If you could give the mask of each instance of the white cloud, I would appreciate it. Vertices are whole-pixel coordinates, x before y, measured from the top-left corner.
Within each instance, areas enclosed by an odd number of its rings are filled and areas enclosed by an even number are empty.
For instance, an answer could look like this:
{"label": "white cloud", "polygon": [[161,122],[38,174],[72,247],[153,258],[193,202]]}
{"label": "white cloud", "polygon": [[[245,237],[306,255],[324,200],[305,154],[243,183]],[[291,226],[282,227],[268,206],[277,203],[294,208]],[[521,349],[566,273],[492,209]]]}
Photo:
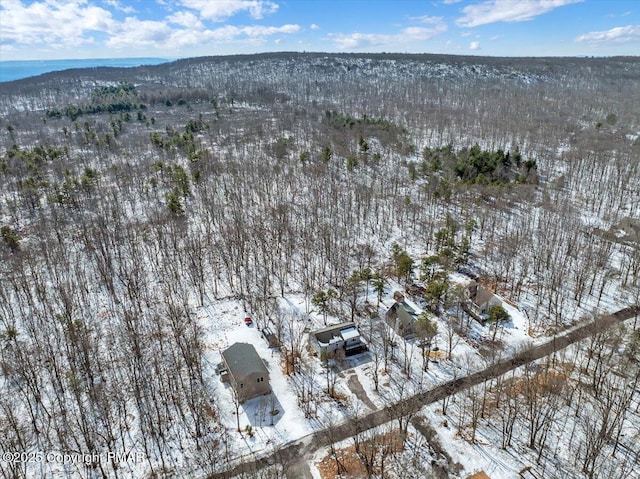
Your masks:
{"label": "white cloud", "polygon": [[473,27],[498,22],[520,22],[529,20],[560,7],[571,4],[581,2],[584,0],[488,0],[481,3],[469,5],[463,8],[464,15],[455,22],[462,27]]}
{"label": "white cloud", "polygon": [[391,41],[392,36],[381,34],[370,34],[355,32],[357,33],[345,34],[329,34],[329,36],[334,42],[338,49],[343,50],[348,50],[370,46],[381,46],[386,44]]}
{"label": "white cloud", "polygon": [[624,13],[617,15],[619,14],[614,13],[610,13],[606,15],[606,18],[611,18],[624,17],[631,15],[633,13],[630,11],[625,11]]}
{"label": "white cloud", "polygon": [[478,41],[472,41],[471,43],[470,41],[469,49],[472,50],[479,50],[480,48],[480,42]]}
{"label": "white cloud", "polygon": [[287,24],[279,27],[255,25],[253,26],[237,27],[231,26],[223,27],[223,29],[228,32],[233,33],[233,37],[241,36],[242,35],[252,37],[261,37],[284,33],[285,34],[292,34],[300,31],[300,26],[295,24]]}
{"label": "white cloud", "polygon": [[443,3],[446,4],[453,4],[458,3],[462,0],[443,0]]}
{"label": "white cloud", "polygon": [[401,37],[407,38],[411,40],[427,40],[432,38],[438,34],[447,31],[447,27],[446,24],[439,24],[433,28],[411,27],[406,28],[401,32]]}
{"label": "white cloud", "polygon": [[427,24],[435,24],[433,25],[442,24],[443,22],[443,17],[430,16],[424,15],[426,16],[413,17],[409,17],[410,19],[411,20]]}
{"label": "white cloud", "polygon": [[[0,39],[0,47],[3,54],[28,49],[32,51],[40,47],[70,51],[81,45],[98,45],[98,39],[106,38],[104,46],[117,50],[148,48],[156,50],[178,51],[182,47],[198,46],[210,42],[263,42],[268,36],[294,34],[301,30],[300,25],[262,26],[258,25],[236,26],[228,25],[208,30],[196,12],[187,10],[175,12],[161,20],[143,20],[131,15],[122,21],[115,20],[109,10],[95,6],[86,0],[43,0],[30,3],[18,0],[2,0],[0,7]],[[216,18],[242,10],[255,17],[275,10],[278,6],[271,2],[259,1],[231,2],[227,1],[201,2],[194,0],[180,0],[195,6],[200,3],[202,13],[210,18]],[[105,0],[104,5],[125,10],[119,0]]]}
{"label": "white cloud", "polygon": [[273,13],[278,10],[278,5],[270,1],[256,0],[181,0],[181,4],[188,8],[198,11],[200,16],[205,19],[217,22],[223,21],[240,12],[247,10],[253,19],[262,19],[264,15]]}
{"label": "white cloud", "polygon": [[130,14],[135,12],[135,9],[131,6],[123,6],[119,0],[103,0],[105,4],[106,4],[117,10],[121,11],[125,13]]}
{"label": "white cloud", "polygon": [[91,32],[110,30],[115,25],[110,12],[102,8],[90,5],[85,0],[50,0],[32,3],[26,6],[17,0],[7,0],[2,2],[0,9],[0,14],[2,18],[0,34],[4,49],[9,42],[14,42],[26,45],[36,45],[40,44],[49,45],[74,46],[92,42],[91,38],[86,36]]}
{"label": "white cloud", "polygon": [[318,25],[314,23],[310,25],[310,29],[313,30],[318,30],[320,29],[319,25]]}
{"label": "white cloud", "polygon": [[127,46],[153,46],[166,44],[174,32],[165,22],[155,21],[142,21],[132,17],[126,19],[113,33],[106,43],[107,47],[117,48]]}
{"label": "white cloud", "polygon": [[580,42],[601,43],[620,43],[635,40],[640,40],[640,25],[630,25],[622,27],[616,27],[606,31],[597,31],[591,32],[581,35],[576,38],[576,41]]}
{"label": "white cloud", "polygon": [[293,24],[288,24],[277,27],[256,25],[239,27],[231,25],[226,25],[213,30],[190,28],[173,29],[164,22],[142,21],[132,18],[128,18],[118,31],[114,32],[113,36],[106,42],[108,46],[114,48],[121,48],[143,46],[151,46],[162,49],[171,50],[200,45],[209,42],[229,42],[241,38],[253,40],[262,40],[266,37],[278,34],[291,34],[300,32],[301,26]]}
{"label": "white cloud", "polygon": [[174,14],[167,17],[167,20],[172,23],[189,28],[200,29],[204,29],[204,26],[197,16],[190,12],[178,12]]}
{"label": "white cloud", "polygon": [[343,34],[333,33],[329,35],[339,50],[346,50],[361,49],[369,47],[384,47],[390,50],[403,47],[408,43],[416,41],[423,41],[431,39],[439,34],[447,31],[448,27],[443,21],[430,27],[407,27],[397,34],[362,33],[358,32],[347,34]]}

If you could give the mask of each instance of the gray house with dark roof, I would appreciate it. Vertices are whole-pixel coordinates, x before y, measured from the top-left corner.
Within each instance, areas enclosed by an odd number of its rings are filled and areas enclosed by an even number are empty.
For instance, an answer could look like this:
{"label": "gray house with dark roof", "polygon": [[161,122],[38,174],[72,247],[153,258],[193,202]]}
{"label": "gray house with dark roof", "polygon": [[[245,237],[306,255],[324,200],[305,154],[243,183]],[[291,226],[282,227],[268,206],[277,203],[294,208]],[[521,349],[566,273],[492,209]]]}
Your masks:
{"label": "gray house with dark roof", "polygon": [[405,302],[404,295],[398,292],[397,291],[394,295],[395,302],[389,309],[386,314],[385,319],[388,325],[400,336],[406,339],[412,338],[415,334],[415,327],[417,320],[417,314],[415,310]]}
{"label": "gray house with dark roof", "polygon": [[309,333],[309,343],[318,355],[325,355],[329,358],[334,357],[338,351],[344,351],[345,356],[358,353],[366,350],[366,346],[362,340],[361,336],[354,322],[345,322],[338,324],[329,326]]}
{"label": "gray house with dark roof", "polygon": [[228,372],[229,380],[236,393],[239,402],[270,393],[269,372],[264,362],[257,353],[253,345],[245,343],[236,343],[222,352],[222,358]]}

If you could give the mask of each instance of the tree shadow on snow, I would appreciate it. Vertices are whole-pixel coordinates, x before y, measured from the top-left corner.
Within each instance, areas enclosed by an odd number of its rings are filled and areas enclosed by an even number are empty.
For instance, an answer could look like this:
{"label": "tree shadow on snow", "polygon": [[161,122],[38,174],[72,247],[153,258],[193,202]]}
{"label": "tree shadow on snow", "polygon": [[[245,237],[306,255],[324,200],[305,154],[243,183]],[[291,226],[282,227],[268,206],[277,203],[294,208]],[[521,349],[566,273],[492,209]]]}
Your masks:
{"label": "tree shadow on snow", "polygon": [[272,393],[254,398],[246,401],[241,405],[241,409],[243,410],[248,420],[251,427],[268,427],[275,426],[283,416],[283,408],[273,391]]}

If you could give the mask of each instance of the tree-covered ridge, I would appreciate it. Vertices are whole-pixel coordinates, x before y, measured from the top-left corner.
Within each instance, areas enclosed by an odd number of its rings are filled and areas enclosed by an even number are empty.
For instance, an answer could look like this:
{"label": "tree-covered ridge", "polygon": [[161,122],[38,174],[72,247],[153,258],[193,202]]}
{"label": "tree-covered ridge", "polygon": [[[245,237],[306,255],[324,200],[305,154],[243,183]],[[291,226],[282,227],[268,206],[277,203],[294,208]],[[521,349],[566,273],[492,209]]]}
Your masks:
{"label": "tree-covered ridge", "polygon": [[408,133],[406,129],[384,118],[374,117],[364,114],[360,117],[355,117],[349,114],[332,110],[325,110],[324,122],[337,130],[351,130],[368,135],[375,135],[382,132],[400,136]]}
{"label": "tree-covered ridge", "polygon": [[[408,149],[413,151],[414,147],[410,143],[408,129],[382,117],[364,114],[360,117],[331,109],[325,111],[320,123],[329,127],[326,131],[328,135],[338,139],[337,143],[342,146],[356,142],[356,149],[360,156],[364,155],[361,159],[363,163],[367,163],[370,146],[367,139],[375,138],[383,147],[390,147],[401,152]],[[351,146],[344,148],[338,148],[337,152],[348,158],[352,156],[350,163],[352,167],[347,166],[350,170],[358,162],[354,155],[355,151]],[[341,141],[349,137],[349,142]]]}
{"label": "tree-covered ridge", "polygon": [[11,173],[17,176],[27,174],[39,176],[44,166],[48,163],[54,162],[59,158],[63,156],[68,156],[68,148],[48,145],[36,145],[30,148],[21,148],[17,144],[13,144],[0,159],[0,172],[7,173]]}
{"label": "tree-covered ridge", "polygon": [[326,110],[325,115],[325,121],[332,126],[339,129],[343,128],[366,127],[374,127],[383,130],[393,130],[393,129],[404,132],[406,131],[389,121],[383,118],[375,118],[371,117],[366,114],[359,118],[334,110]]}
{"label": "tree-covered ridge", "polygon": [[31,148],[22,148],[14,144],[4,156],[0,156],[0,170],[7,182],[15,185],[16,198],[22,206],[29,210],[40,207],[43,199],[63,206],[80,207],[97,186],[99,174],[97,170],[91,167],[74,164],[77,160],[76,156],[70,154],[69,148],[65,146],[47,146],[37,145]]}
{"label": "tree-covered ridge", "polygon": [[[421,175],[426,176],[433,173],[443,173],[456,178],[463,182],[471,184],[502,184],[535,182],[537,169],[537,164],[535,160],[531,159],[524,160],[517,147],[513,153],[499,149],[495,151],[484,150],[476,143],[470,148],[464,147],[456,152],[451,145],[433,149],[428,147],[423,148],[420,170]],[[410,171],[410,175],[415,177],[416,171],[414,166]]]}
{"label": "tree-covered ridge", "polygon": [[103,86],[95,89],[90,96],[92,102],[82,105],[68,105],[64,108],[60,109],[56,108],[48,109],[45,114],[49,118],[59,118],[63,116],[67,117],[72,121],[83,115],[110,113],[129,112],[133,110],[146,110],[147,106],[145,103],[140,103],[136,100],[138,94],[134,85],[127,82],[122,82],[115,86]]}
{"label": "tree-covered ridge", "polygon": [[92,98],[97,101],[104,101],[104,99],[112,99],[116,98],[119,99],[138,96],[135,85],[129,82],[122,81],[116,85],[97,87],[92,93]]}
{"label": "tree-covered ridge", "polygon": [[59,118],[64,115],[74,122],[80,116],[85,115],[107,113],[129,112],[133,110],[142,110],[146,109],[146,105],[142,103],[119,102],[115,103],[92,105],[69,105],[64,110],[52,109],[46,111],[46,116]]}

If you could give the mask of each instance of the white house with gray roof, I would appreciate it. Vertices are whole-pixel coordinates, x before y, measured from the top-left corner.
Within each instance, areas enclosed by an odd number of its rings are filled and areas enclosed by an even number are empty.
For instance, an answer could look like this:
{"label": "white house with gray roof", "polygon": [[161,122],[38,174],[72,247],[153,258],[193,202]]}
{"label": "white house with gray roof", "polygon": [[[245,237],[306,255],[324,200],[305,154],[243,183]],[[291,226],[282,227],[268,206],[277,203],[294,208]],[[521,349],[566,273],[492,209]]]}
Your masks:
{"label": "white house with gray roof", "polygon": [[235,343],[222,352],[222,359],[228,373],[230,383],[236,393],[239,402],[243,402],[261,395],[265,395],[271,392],[269,380],[269,373],[265,364],[256,351],[253,345],[245,343]]}

